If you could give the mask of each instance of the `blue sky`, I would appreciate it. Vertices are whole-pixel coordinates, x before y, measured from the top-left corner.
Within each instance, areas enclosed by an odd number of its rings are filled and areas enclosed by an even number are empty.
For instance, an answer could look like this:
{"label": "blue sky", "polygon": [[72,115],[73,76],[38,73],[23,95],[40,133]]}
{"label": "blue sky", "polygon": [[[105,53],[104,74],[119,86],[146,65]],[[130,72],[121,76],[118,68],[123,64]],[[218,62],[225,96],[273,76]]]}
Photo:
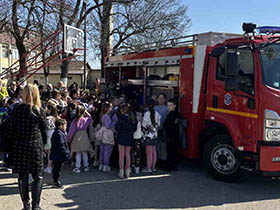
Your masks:
{"label": "blue sky", "polygon": [[[181,0],[182,3],[188,6],[187,15],[192,19],[192,25],[189,29],[188,34],[202,33],[211,31],[214,32],[237,33],[243,33],[242,28],[242,22],[252,22],[257,24],[257,26],[280,26],[280,0],[269,0],[265,1],[257,0]],[[93,63],[92,67],[99,68],[99,61]]]}
{"label": "blue sky", "polygon": [[193,0],[181,0],[183,4],[187,5],[188,7],[187,15],[192,19],[192,25],[188,33],[189,34],[201,33],[210,31],[215,32],[242,33],[242,22],[253,22],[260,26],[270,25],[275,26],[280,26],[280,0],[269,0],[265,1],[257,0]]}

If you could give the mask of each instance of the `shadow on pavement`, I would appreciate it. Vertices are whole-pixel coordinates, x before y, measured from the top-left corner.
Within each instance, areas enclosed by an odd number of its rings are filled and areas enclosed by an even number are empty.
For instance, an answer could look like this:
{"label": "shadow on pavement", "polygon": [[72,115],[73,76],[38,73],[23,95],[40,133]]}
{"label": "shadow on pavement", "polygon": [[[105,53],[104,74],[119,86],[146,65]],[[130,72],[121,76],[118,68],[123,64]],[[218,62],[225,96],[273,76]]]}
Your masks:
{"label": "shadow on pavement", "polygon": [[[143,174],[137,177],[133,177],[127,180],[121,180],[117,178],[116,171],[105,175],[98,171],[89,172],[92,175],[78,174],[73,175],[71,180],[67,178],[64,180],[65,188],[63,196],[68,200],[72,200],[72,203],[65,203],[57,204],[57,208],[78,209],[84,210],[89,209],[143,209],[147,208],[166,209],[186,208],[195,207],[200,207],[212,205],[217,206],[224,204],[279,199],[279,193],[280,181],[262,177],[252,176],[242,182],[229,184],[217,181],[210,177],[205,171],[202,166],[189,164],[182,166],[179,171],[169,174],[162,171],[156,173],[148,176]],[[99,178],[103,176],[103,180]]]}

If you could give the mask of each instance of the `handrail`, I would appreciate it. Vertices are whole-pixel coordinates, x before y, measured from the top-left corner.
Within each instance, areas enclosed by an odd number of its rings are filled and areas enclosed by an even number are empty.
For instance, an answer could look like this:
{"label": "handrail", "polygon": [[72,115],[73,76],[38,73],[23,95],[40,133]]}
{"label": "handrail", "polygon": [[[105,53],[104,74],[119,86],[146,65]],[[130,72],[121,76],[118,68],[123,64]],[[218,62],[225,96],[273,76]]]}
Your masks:
{"label": "handrail", "polygon": [[185,36],[171,39],[164,40],[157,42],[153,42],[142,45],[124,46],[119,47],[121,48],[110,50],[110,56],[127,54],[132,53],[136,53],[143,52],[149,50],[156,50],[166,48],[172,48],[182,46],[194,45],[197,43],[198,39],[198,34],[194,34],[194,35]]}

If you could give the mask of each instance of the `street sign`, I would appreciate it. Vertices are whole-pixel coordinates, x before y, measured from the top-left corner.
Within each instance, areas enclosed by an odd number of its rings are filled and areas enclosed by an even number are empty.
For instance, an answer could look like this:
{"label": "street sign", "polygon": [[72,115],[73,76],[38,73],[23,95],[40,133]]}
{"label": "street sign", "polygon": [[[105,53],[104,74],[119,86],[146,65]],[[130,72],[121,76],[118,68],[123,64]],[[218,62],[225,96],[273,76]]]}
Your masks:
{"label": "street sign", "polygon": [[84,41],[84,32],[81,30],[75,27],[68,25],[65,24],[64,27],[64,51],[65,53],[69,53],[77,55],[83,55]]}

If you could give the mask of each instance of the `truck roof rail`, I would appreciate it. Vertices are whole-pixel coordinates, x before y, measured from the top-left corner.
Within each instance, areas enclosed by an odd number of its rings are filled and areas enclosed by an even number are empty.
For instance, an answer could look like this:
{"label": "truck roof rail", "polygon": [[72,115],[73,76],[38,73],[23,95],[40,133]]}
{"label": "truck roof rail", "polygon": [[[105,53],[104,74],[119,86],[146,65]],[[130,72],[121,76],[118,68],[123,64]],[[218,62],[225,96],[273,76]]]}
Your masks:
{"label": "truck roof rail", "polygon": [[117,49],[110,50],[110,56],[121,55],[129,54],[132,53],[136,53],[155,50],[170,48],[180,47],[184,46],[201,45],[199,44],[210,45],[214,45],[218,43],[222,42],[227,39],[232,38],[242,37],[242,35],[240,34],[236,34],[217,32],[206,32],[208,33],[195,34],[171,39],[163,40],[161,41],[148,43],[141,45],[126,46],[122,46]]}

